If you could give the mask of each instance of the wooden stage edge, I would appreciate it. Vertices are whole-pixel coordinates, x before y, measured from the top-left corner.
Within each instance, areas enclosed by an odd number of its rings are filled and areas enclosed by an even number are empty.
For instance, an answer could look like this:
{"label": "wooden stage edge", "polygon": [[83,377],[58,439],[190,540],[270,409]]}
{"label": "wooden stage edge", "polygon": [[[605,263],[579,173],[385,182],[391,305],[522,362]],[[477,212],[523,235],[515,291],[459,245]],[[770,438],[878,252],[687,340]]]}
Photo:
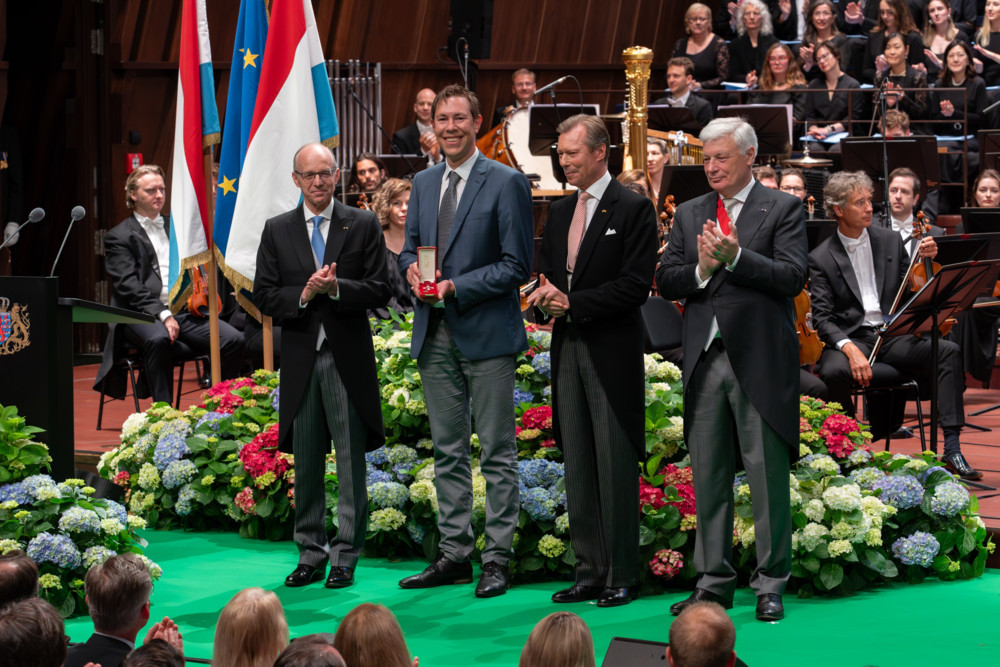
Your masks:
{"label": "wooden stage edge", "polygon": [[[87,365],[74,368],[75,462],[76,469],[95,472],[100,455],[115,447],[120,441],[120,426],[135,408],[130,395],[125,401],[111,400],[105,404],[102,431],[95,430],[100,395],[92,389],[98,365]],[[994,541],[1000,544],[1000,406],[998,409],[979,416],[968,416],[967,423],[989,430],[980,430],[967,425],[962,435],[963,453],[971,465],[984,473],[983,483],[995,490],[971,490],[980,499],[980,513]],[[967,416],[978,410],[1000,404],[1000,390],[982,388],[981,383],[968,376],[964,397]],[[188,364],[180,408],[185,409],[199,402],[202,390],[198,385],[194,372]],[[919,438],[892,440],[891,452],[915,453],[920,450]],[[988,560],[988,567],[1000,568],[1000,547]],[[915,410],[910,403],[907,415],[910,425],[915,421]],[[1000,387],[1000,369],[994,371],[993,387]],[[146,409],[152,401],[140,399],[140,409]],[[880,449],[885,441],[880,441],[874,445]],[[929,412],[929,405],[925,402],[924,412]],[[939,449],[942,445],[942,437],[939,432]]]}

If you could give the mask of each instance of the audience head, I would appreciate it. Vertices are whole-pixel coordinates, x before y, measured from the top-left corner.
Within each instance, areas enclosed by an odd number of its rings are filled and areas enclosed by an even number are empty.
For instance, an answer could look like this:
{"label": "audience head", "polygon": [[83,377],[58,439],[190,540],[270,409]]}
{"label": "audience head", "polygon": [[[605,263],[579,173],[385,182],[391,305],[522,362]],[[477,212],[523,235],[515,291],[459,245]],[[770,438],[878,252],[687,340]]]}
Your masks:
{"label": "audience head", "polygon": [[814,0],[808,9],[805,33],[804,37],[806,42],[815,43],[819,33],[825,34],[828,29],[831,36],[840,34],[835,21],[837,14],[837,7],[832,0]]}
{"label": "audience head", "polygon": [[90,568],[85,579],[86,600],[96,631],[133,640],[138,632],[147,622],[150,614],[149,603],[153,586],[148,566],[138,555],[124,552]]}
{"label": "audience head", "polygon": [[883,54],[891,70],[907,66],[906,61],[908,53],[908,46],[904,37],[900,32],[891,32],[886,35],[883,47]]}
{"label": "audience head", "polygon": [[889,198],[892,216],[900,221],[904,220],[910,216],[919,198],[921,183],[919,177],[911,168],[901,167],[891,171],[889,178]]}
{"label": "audience head", "polygon": [[850,172],[842,171],[831,175],[824,189],[824,205],[828,217],[836,219],[842,232],[852,232],[852,239],[871,223],[872,211],[871,197],[872,193],[872,181],[863,171]]}
{"label": "audience head", "polygon": [[1000,207],[1000,172],[993,169],[986,169],[981,171],[975,182],[971,198],[970,205],[974,207],[987,208],[993,208]]}
{"label": "audience head", "polygon": [[805,201],[806,195],[806,179],[801,169],[797,169],[793,167],[781,170],[781,176],[778,180],[778,189]]}
{"label": "audience head", "polygon": [[712,32],[712,13],[710,7],[705,4],[696,1],[689,6],[684,15],[685,27],[687,34],[694,36],[701,35]]}
{"label": "audience head", "polygon": [[929,0],[926,4],[926,13],[924,35],[925,46],[930,47],[934,37],[940,28],[945,36],[951,42],[956,36],[958,31],[953,19],[949,0]]}
{"label": "audience head", "polygon": [[121,665],[123,667],[185,667],[185,661],[182,652],[163,639],[154,639],[139,647],[127,655]]}
{"label": "audience head", "polygon": [[559,134],[557,149],[560,164],[564,170],[567,182],[577,188],[582,189],[588,188],[606,173],[609,155],[610,137],[604,121],[594,115],[577,114],[560,123],[556,130]]}
{"label": "audience head", "polygon": [[321,634],[312,634],[295,639],[283,650],[274,663],[274,667],[347,667],[344,659],[339,652],[331,643],[327,635]]}
{"label": "audience head", "polygon": [[353,162],[352,180],[355,187],[362,192],[373,194],[381,187],[387,176],[384,162],[376,154],[366,152],[358,155]]}
{"label": "audience head", "polygon": [[389,609],[383,606],[370,603],[362,603],[348,613],[337,628],[334,645],[350,667],[412,667],[409,650],[406,645],[402,631],[395,617]]}
{"label": "audience head", "polygon": [[752,171],[754,178],[767,188],[777,190],[778,186],[777,175],[774,169],[771,166],[765,165],[754,167]]}
{"label": "audience head", "polygon": [[164,173],[161,167],[151,164],[146,164],[138,167],[129,174],[125,182],[126,205],[129,211],[134,211],[144,216],[154,218],[160,212],[165,202],[165,188]]}
{"label": "audience head", "polygon": [[573,613],[564,611],[550,614],[537,623],[529,635],[520,656],[519,667],[595,667],[595,656],[593,640],[589,629],[583,619]]}
{"label": "audience head", "polygon": [[911,13],[904,0],[880,0],[879,19],[873,32],[882,32],[886,33],[895,32],[906,34],[916,31],[916,26]]}
{"label": "audience head", "polygon": [[654,175],[659,175],[662,171],[665,164],[670,161],[667,149],[667,142],[657,137],[648,136],[647,139],[647,170]]}
{"label": "audience head", "polygon": [[1000,31],[1000,0],[986,0],[984,8],[984,13],[980,30],[977,33],[977,41],[980,45],[985,47],[989,45],[990,39],[990,33]]}
{"label": "audience head", "polygon": [[259,588],[248,588],[237,593],[223,609],[217,623],[214,641],[213,667],[271,667],[278,655],[289,642],[289,631],[282,606],[275,593]]}
{"label": "audience head", "polygon": [[957,82],[964,82],[977,76],[973,61],[973,54],[969,45],[961,40],[954,40],[946,47],[942,59],[944,63],[939,76],[944,85],[950,86]]}
{"label": "audience head", "polygon": [[782,84],[787,84],[788,86],[805,85],[805,78],[790,47],[780,42],[776,42],[767,49],[762,73],[759,79],[761,89],[770,90]]}
{"label": "audience head", "polygon": [[417,118],[420,122],[426,125],[431,124],[433,103],[435,95],[435,91],[428,88],[418,91],[413,108]]}
{"label": "audience head", "polygon": [[711,188],[724,197],[732,197],[748,184],[752,176],[751,168],[757,155],[757,138],[752,126],[743,118],[733,117],[715,118],[708,123],[698,137],[703,143],[704,169]]}
{"label": "audience head", "polygon": [[738,8],[736,16],[736,25],[738,34],[742,35],[748,30],[759,30],[759,34],[764,35],[771,34],[773,31],[772,16],[767,6],[760,0],[745,0]]}
{"label": "audience head", "polygon": [[910,119],[906,112],[894,109],[888,109],[885,115],[885,136],[889,138],[897,137],[910,136]]}
{"label": "audience head", "polygon": [[60,667],[66,659],[68,637],[65,634],[63,620],[59,613],[51,604],[37,597],[30,597],[0,607],[0,665],[42,667]]}
{"label": "audience head", "polygon": [[700,601],[692,604],[683,610],[672,623],[669,630],[669,645],[665,653],[670,667],[731,667],[735,662],[735,627],[723,608],[714,602]]}
{"label": "audience head", "polygon": [[372,207],[379,219],[383,230],[393,226],[403,227],[405,223],[409,199],[412,188],[412,181],[394,178],[386,181],[378,191],[373,198]]}
{"label": "audience head", "polygon": [[15,549],[0,556],[0,605],[37,595],[38,585],[38,569],[36,564],[23,550]]}
{"label": "audience head", "polygon": [[531,102],[537,89],[536,76],[534,72],[526,68],[522,68],[515,71],[512,75],[512,91],[519,106],[523,106]]}
{"label": "audience head", "polygon": [[625,171],[617,176],[617,181],[627,188],[645,197],[652,199],[652,188],[649,179],[644,171],[636,169]]}

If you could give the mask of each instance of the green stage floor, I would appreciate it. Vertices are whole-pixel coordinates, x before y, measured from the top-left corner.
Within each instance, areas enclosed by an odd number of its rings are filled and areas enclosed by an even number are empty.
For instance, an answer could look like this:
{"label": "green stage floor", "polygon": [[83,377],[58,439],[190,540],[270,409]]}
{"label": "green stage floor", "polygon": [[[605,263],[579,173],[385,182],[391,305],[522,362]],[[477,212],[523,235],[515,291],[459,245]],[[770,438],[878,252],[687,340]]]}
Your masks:
{"label": "green stage floor", "polygon": [[[334,632],[340,620],[353,606],[366,601],[387,605],[399,619],[412,653],[420,658],[421,667],[480,665],[517,665],[521,647],[536,622],[553,611],[570,610],[583,616],[594,637],[599,666],[613,636],[665,641],[671,621],[668,605],[687,596],[685,591],[644,598],[622,608],[600,609],[593,604],[555,605],[548,598],[565,584],[558,582],[518,586],[502,597],[486,600],[475,599],[472,585],[452,586],[426,591],[405,591],[396,586],[399,579],[424,568],[425,562],[361,559],[354,587],[334,592],[317,585],[289,590],[281,584],[298,560],[292,542],[270,543],[242,539],[231,533],[186,533],[179,531],[146,531],[147,555],[163,567],[164,577],[154,586],[152,619],[169,615],[180,625],[188,657],[210,658],[216,616],[229,599],[243,587],[257,586],[275,591],[283,603],[292,637],[315,632]],[[979,580],[951,583],[934,581],[915,586],[897,585],[846,598],[786,599],[787,619],[769,625],[755,621],[752,592],[742,588],[730,613],[737,630],[737,654],[752,667],[784,665],[983,665],[1000,663],[1000,572],[990,570]],[[84,641],[93,630],[88,616],[69,621],[66,628],[73,641]]]}

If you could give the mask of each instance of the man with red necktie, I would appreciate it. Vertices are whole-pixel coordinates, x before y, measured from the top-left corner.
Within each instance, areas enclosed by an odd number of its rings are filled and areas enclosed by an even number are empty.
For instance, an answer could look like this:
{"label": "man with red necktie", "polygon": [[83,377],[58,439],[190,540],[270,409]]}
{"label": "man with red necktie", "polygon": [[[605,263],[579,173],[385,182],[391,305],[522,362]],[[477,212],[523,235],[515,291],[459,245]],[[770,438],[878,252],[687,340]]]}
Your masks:
{"label": "man with red necktie", "polygon": [[798,454],[799,422],[798,344],[795,330],[793,298],[803,289],[807,266],[807,243],[802,203],[796,197],[764,187],[751,176],[758,143],[752,127],[741,118],[717,118],[702,130],[705,174],[714,192],[679,205],[657,276],[659,294],[668,299],[686,298],[684,317],[684,427],[691,458],[697,501],[698,529],[693,563],[701,576],[691,597],[670,607],[675,615],[696,600],[709,600],[731,608],[737,581],[732,558],[734,461],[742,455],[752,498],[758,563],[750,583],[757,596],[756,618],[770,622],[784,617],[782,594],[791,570],[791,522],[788,478],[790,463]]}

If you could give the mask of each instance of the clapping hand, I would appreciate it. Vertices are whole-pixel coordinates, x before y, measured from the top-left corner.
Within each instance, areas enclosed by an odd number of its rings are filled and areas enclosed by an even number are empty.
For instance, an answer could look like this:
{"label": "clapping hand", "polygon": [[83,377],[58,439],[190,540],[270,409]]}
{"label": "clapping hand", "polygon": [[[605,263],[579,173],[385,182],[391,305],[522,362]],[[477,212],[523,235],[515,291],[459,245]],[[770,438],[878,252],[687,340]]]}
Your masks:
{"label": "clapping hand", "polygon": [[539,279],[539,286],[531,293],[527,299],[529,304],[535,306],[556,317],[561,317],[567,314],[569,310],[569,305],[568,296],[548,281],[544,274],[540,274]]}
{"label": "clapping hand", "polygon": [[845,19],[847,23],[858,25],[863,23],[864,19],[864,14],[858,2],[851,2],[846,5],[845,12]]}
{"label": "clapping hand", "polygon": [[746,83],[748,89],[757,87],[758,83],[758,78],[756,70],[753,70],[746,75]]}
{"label": "clapping hand", "polygon": [[302,303],[307,303],[313,299],[317,294],[336,294],[338,290],[338,286],[336,274],[336,262],[329,265],[325,265],[310,276],[300,298]]}

